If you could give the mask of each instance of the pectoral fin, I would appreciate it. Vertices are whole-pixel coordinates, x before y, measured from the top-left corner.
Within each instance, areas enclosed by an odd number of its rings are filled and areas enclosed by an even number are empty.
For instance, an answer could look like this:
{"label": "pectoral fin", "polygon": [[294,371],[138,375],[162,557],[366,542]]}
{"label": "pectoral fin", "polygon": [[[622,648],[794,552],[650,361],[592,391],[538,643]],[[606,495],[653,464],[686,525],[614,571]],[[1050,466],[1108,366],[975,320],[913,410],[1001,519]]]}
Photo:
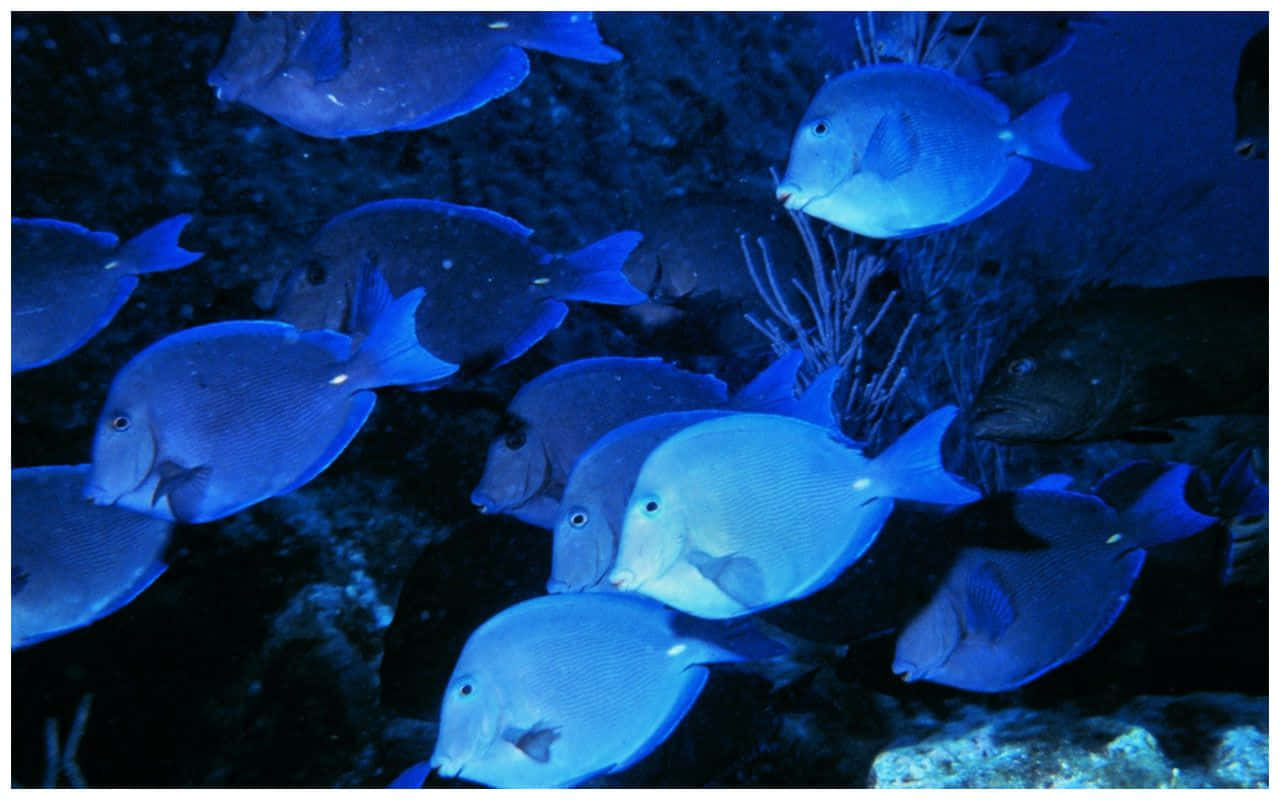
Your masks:
{"label": "pectoral fin", "polygon": [[715,584],[728,596],[748,608],[761,605],[766,601],[763,571],[754,559],[733,555],[718,557],[713,557],[701,551],[692,551],[688,557],[689,563],[695,567],[702,575]]}
{"label": "pectoral fin", "polygon": [[559,727],[551,727],[543,723],[539,723],[531,728],[525,729],[507,728],[503,733],[503,738],[514,745],[533,760],[542,763],[547,763],[551,757],[550,749],[553,742],[560,738]]}
{"label": "pectoral fin", "polygon": [[965,603],[965,621],[968,631],[992,641],[996,640],[1010,627],[1016,616],[1012,598],[995,564],[986,562],[971,574],[966,588]]}
{"label": "pectoral fin", "polygon": [[913,120],[904,112],[894,114],[887,114],[879,121],[867,144],[862,166],[864,170],[874,173],[886,180],[894,180],[914,168],[920,156],[920,144]]}
{"label": "pectoral fin", "polygon": [[169,461],[161,461],[156,468],[159,478],[152,499],[152,506],[157,505],[162,498],[168,498],[170,509],[175,519],[182,521],[194,521],[200,507],[200,501],[204,498],[211,472],[210,468],[203,466],[186,468]]}

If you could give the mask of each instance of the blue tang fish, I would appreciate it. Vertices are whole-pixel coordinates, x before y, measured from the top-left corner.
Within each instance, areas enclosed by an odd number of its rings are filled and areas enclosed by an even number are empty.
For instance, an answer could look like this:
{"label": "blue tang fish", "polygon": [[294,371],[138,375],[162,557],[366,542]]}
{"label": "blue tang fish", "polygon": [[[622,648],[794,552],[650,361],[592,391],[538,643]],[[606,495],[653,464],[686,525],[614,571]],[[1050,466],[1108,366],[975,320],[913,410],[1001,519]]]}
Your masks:
{"label": "blue tang fish", "polygon": [[267,498],[294,491],[325,469],[357,434],[375,405],[374,388],[439,380],[457,369],[428,355],[414,339],[412,314],[424,293],[419,288],[383,308],[367,337],[355,348],[350,337],[331,331],[302,332],[290,325],[272,321],[235,321],[199,326],[162,339],[135,356],[114,378],[95,432],[92,469],[86,494],[98,504],[112,504],[183,522],[204,522],[224,517]]}
{"label": "blue tang fish", "polygon": [[801,211],[858,234],[876,238],[915,236],[967,222],[998,206],[1017,191],[1030,174],[1032,158],[1070,169],[1088,169],[1091,165],[1073,151],[1062,136],[1060,117],[1070,99],[1066,93],[1054,94],[1012,121],[1007,107],[993,95],[945,71],[913,64],[883,64],[852,70],[829,80],[811,102],[794,136],[788,166],[776,196],[789,209]]}
{"label": "blue tang fish", "polygon": [[12,648],[22,648],[91,624],[128,604],[157,579],[165,570],[163,555],[170,538],[171,523],[123,509],[95,506],[82,496],[90,465],[21,468],[12,471]]}
{"label": "blue tang fish", "polygon": [[1143,566],[1147,547],[1193,535],[1216,521],[1188,507],[1183,490],[1192,468],[1182,463],[1167,470],[1127,507],[1113,507],[1098,496],[1069,491],[1070,476],[1050,475],[1000,500],[1008,504],[1012,524],[1046,545],[1039,549],[963,548],[933,598],[899,634],[892,670],[908,681],[925,680],[972,691],[995,692],[1016,688],[1088,652],[1108,630],[1125,607],[1132,586]]}
{"label": "blue tang fish", "polygon": [[277,317],[304,329],[330,329],[350,333],[364,333],[355,304],[370,269],[379,274],[396,294],[423,286],[427,293],[417,312],[417,336],[423,347],[439,358],[472,370],[495,367],[519,356],[561,324],[567,313],[566,299],[625,305],[644,300],[644,295],[628,283],[620,270],[629,253],[644,237],[633,231],[620,232],[570,254],[556,255],[530,242],[532,231],[516,221],[486,209],[421,199],[392,199],[367,204],[333,218],[315,237],[305,257],[285,275],[276,292]]}
{"label": "blue tang fish", "polygon": [[683,429],[652,450],[641,468],[624,513],[616,563],[608,579],[621,590],[642,592],[684,612],[707,618],[725,618],[750,613],[806,596],[826,586],[863,554],[875,539],[898,498],[953,505],[972,503],[980,494],[947,472],[941,463],[941,440],[956,415],[956,407],[947,405],[924,418],[873,460],[833,430],[791,417],[771,414],[739,414],[703,422]]}
{"label": "blue tang fish", "polygon": [[531,68],[525,48],[594,63],[609,63],[623,56],[602,42],[590,12],[460,13],[290,12],[269,14],[241,13],[237,18],[225,52],[208,79],[220,99],[244,103],[305,134],[331,139],[430,127],[476,109],[520,86]]}
{"label": "blue tang fish", "polygon": [[785,654],[785,647],[763,635],[741,627],[720,627],[684,617],[646,598],[617,594],[546,595],[509,607],[478,627],[464,646],[442,700],[438,740],[429,763],[408,769],[393,786],[418,786],[430,767],[443,775],[501,788],[574,786],[598,775],[623,771],[652,752],[672,733],[696,700],[708,678],[707,664],[770,658]]}
{"label": "blue tang fish", "polygon": [[177,269],[198,260],[203,254],[182,249],[177,240],[192,216],[185,214],[168,219],[120,245],[116,234],[90,231],[79,224],[52,219],[12,219],[12,372],[19,372],[52,363],[79,349],[108,324],[129,297],[142,274]]}
{"label": "blue tang fish", "polygon": [[[547,592],[612,591],[616,588],[605,579],[613,567],[626,504],[632,492],[640,468],[651,451],[674,434],[694,424],[738,412],[724,409],[667,412],[644,417],[619,426],[599,439],[576,460],[565,486],[553,532],[552,569],[547,585]],[[802,397],[774,410],[833,429],[838,425],[832,411],[832,395],[842,367],[830,367],[810,385]]]}
{"label": "blue tang fish", "polygon": [[[605,433],[628,421],[659,412],[719,407],[731,402],[724,383],[713,376],[684,371],[657,358],[601,357],[582,359],[552,368],[523,386],[509,405],[498,435],[490,445],[483,474],[470,499],[484,513],[506,513],[536,526],[552,529],[559,515],[560,499],[572,467],[581,454]],[[763,409],[777,398],[791,400],[793,383],[802,357],[798,350],[777,361],[735,396],[732,403]]]}

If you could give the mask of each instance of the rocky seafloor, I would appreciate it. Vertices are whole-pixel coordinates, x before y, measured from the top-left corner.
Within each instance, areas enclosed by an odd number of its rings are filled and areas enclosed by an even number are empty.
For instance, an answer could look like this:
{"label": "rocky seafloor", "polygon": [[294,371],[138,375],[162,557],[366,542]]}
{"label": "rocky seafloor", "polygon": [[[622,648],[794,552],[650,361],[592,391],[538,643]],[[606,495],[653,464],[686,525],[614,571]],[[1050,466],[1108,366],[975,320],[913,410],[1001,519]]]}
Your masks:
{"label": "rocky seafloor", "polygon": [[[127,237],[179,211],[195,214],[182,243],[206,256],[188,269],[147,276],[110,326],[68,359],[12,377],[12,466],[87,462],[93,424],[112,376],[135,352],[167,333],[206,322],[263,316],[253,296],[329,217],[367,201],[402,195],[492,207],[536,229],[539,239],[565,250],[629,226],[644,230],[647,216],[689,195],[711,193],[773,201],[769,168],[785,164],[793,126],[831,66],[812,18],[788,14],[598,14],[601,36],[627,56],[615,65],[590,65],[535,53],[526,83],[476,112],[428,130],[331,141],[303,136],[246,107],[219,105],[205,81],[232,26],[229,14],[13,14],[13,215],[67,219]],[[615,309],[577,304],[565,324],[514,364],[434,393],[384,392],[367,426],[343,455],[310,485],[212,524],[176,528],[168,572],[129,607],[87,628],[12,655],[12,783],[32,787],[47,781],[47,720],[65,736],[82,697],[93,696],[75,758],[86,783],[106,787],[380,786],[430,752],[442,690],[466,635],[492,613],[543,591],[550,560],[547,534],[511,519],[480,516],[468,500],[501,411],[519,386],[553,365],[585,355],[661,355],[691,369],[713,370],[735,387],[769,358],[766,339],[729,351],[687,332],[655,336]],[[770,615],[772,620],[814,640],[851,643],[847,655],[778,690],[756,675],[720,670],[673,737],[630,771],[594,780],[593,786],[963,786],[1250,787],[1267,785],[1267,585],[1221,586],[1217,542],[1197,541],[1150,561],[1126,612],[1091,653],[1018,690],[989,696],[898,680],[890,671],[893,637],[876,634],[902,621],[912,598],[902,576],[939,573],[944,564],[923,511],[898,513],[869,555],[826,591]],[[1239,45],[1262,23],[1260,14],[1116,19],[1082,35],[1073,52],[1008,90],[1013,95],[1071,88],[1068,134],[1098,165],[1087,179],[1039,167],[1018,197],[964,231],[965,264],[1030,293],[1069,273],[1108,265],[1107,278],[1155,283],[1266,270],[1265,168],[1230,153],[1230,86]],[[1088,481],[1127,458],[1183,459],[1220,471],[1234,446],[1265,436],[1265,421],[1206,423],[1168,445],[1103,444],[1007,453],[1009,487],[1052,468]],[[1165,220],[1161,199],[1192,179],[1214,181],[1201,202]],[[1002,307],[1012,325],[1044,301],[1010,294]],[[922,384],[905,397],[937,401],[937,386]],[[1189,117],[1171,139],[1167,114]],[[1176,107],[1190,80],[1199,96]],[[1168,57],[1155,75],[1152,47]],[[781,217],[777,237],[796,235]]]}

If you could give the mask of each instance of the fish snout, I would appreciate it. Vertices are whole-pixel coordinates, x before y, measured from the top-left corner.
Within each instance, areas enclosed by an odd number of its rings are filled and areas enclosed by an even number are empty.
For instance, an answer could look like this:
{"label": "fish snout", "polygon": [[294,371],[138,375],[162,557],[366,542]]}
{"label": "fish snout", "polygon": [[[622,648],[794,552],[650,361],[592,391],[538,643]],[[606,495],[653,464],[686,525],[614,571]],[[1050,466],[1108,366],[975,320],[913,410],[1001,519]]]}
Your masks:
{"label": "fish snout", "polygon": [[552,594],[567,593],[572,589],[568,582],[558,579],[552,578],[547,581],[546,588],[547,593]]}
{"label": "fish snout", "polygon": [[458,777],[462,771],[465,765],[461,759],[455,759],[437,755],[431,759],[430,764],[431,769],[444,778],[453,779]]}
{"label": "fish snout", "polygon": [[96,505],[105,506],[114,504],[118,498],[110,493],[104,488],[94,483],[90,483],[85,486],[83,494],[84,498]]}
{"label": "fish snout", "polygon": [[920,671],[915,665],[908,661],[899,659],[894,661],[892,668],[893,673],[899,676],[905,682],[912,682],[916,680],[920,677]]}
{"label": "fish snout", "polygon": [[779,186],[776,191],[776,199],[788,209],[793,210],[797,210],[802,204],[800,196],[800,189],[797,185],[789,183],[784,183]]}
{"label": "fish snout", "polygon": [[637,577],[632,570],[623,568],[623,569],[614,570],[608,577],[609,583],[618,589],[624,591],[634,589],[637,584]]}
{"label": "fish snout", "polygon": [[483,514],[491,514],[498,513],[501,509],[497,501],[485,492],[479,489],[475,489],[470,496],[470,500],[478,509]]}

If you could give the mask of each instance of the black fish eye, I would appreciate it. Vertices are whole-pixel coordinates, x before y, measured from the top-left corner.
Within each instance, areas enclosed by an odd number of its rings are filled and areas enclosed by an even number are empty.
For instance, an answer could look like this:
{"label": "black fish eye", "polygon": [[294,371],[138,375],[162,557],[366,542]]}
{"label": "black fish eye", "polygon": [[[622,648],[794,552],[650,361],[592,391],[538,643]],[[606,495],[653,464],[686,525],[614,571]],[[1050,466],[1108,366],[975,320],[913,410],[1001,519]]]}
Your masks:
{"label": "black fish eye", "polygon": [[307,282],[314,286],[322,285],[327,280],[327,272],[323,266],[318,264],[314,264],[307,268],[306,276]]}
{"label": "black fish eye", "polygon": [[1020,376],[1029,374],[1035,371],[1036,363],[1034,359],[1030,358],[1020,358],[1010,363],[1008,370],[1011,375]]}
{"label": "black fish eye", "polygon": [[128,430],[130,426],[130,421],[128,417],[124,415],[117,415],[111,420],[110,424],[113,430],[122,432]]}
{"label": "black fish eye", "polygon": [[580,528],[586,524],[588,518],[586,512],[581,510],[579,510],[572,513],[569,518],[569,522],[572,527]]}
{"label": "black fish eye", "polygon": [[505,437],[505,443],[508,448],[512,450],[517,450],[524,446],[526,439],[524,432],[519,430],[507,433]]}
{"label": "black fish eye", "polygon": [[659,502],[655,499],[649,499],[644,506],[644,511],[647,513],[652,514],[657,512],[659,508]]}
{"label": "black fish eye", "polygon": [[828,121],[823,119],[816,122],[812,127],[813,134],[817,137],[821,137],[826,136],[830,129],[830,125]]}
{"label": "black fish eye", "polygon": [[469,684],[465,684],[461,686],[459,691],[461,695],[466,696],[470,696],[473,692],[473,687]]}

